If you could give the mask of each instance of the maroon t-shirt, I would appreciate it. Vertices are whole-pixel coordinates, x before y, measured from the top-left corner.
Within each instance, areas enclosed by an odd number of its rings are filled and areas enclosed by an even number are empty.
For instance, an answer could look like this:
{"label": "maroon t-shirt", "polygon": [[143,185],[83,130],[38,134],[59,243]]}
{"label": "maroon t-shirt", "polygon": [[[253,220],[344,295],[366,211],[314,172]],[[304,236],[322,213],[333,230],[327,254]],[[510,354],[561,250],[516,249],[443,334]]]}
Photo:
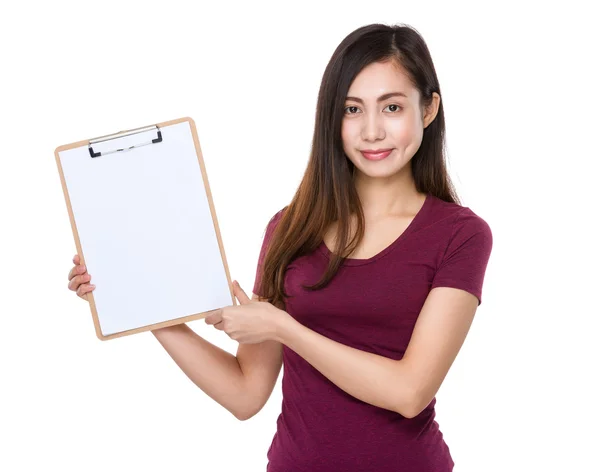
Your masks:
{"label": "maroon t-shirt", "polygon": [[[467,291],[478,297],[480,305],[484,276],[492,246],[492,233],[487,223],[468,208],[428,195],[422,207],[406,230],[389,246],[370,259],[346,259],[328,286],[317,292],[305,291],[300,285],[316,283],[322,276],[331,253],[324,242],[312,253],[295,259],[286,269],[285,290],[291,297],[286,300],[286,311],[303,325],[339,343],[396,360],[401,359],[408,345],[416,320],[430,290],[437,286],[453,287]],[[447,472],[452,470],[454,463],[435,418],[435,398],[416,418],[408,419],[395,412],[371,405],[346,393],[296,353],[283,345],[282,411],[277,420],[277,429],[268,452],[268,472]],[[282,214],[280,210],[269,222],[261,249],[253,293],[260,295],[260,269],[269,239]]]}

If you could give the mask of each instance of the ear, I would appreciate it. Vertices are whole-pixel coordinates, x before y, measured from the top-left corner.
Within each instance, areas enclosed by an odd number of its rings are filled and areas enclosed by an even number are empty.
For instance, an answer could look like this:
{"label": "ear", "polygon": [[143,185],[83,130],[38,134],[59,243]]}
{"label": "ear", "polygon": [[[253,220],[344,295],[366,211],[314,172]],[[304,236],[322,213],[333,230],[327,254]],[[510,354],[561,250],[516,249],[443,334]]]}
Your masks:
{"label": "ear", "polygon": [[427,128],[435,118],[438,112],[441,99],[440,95],[434,91],[432,94],[432,99],[431,103],[425,111],[423,119],[423,128]]}

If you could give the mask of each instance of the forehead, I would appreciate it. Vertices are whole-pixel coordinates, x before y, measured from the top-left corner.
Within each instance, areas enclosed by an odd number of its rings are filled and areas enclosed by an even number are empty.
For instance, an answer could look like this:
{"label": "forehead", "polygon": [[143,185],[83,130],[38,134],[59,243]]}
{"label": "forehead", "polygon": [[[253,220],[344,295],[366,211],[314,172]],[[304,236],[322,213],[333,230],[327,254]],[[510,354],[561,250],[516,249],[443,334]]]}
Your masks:
{"label": "forehead", "polygon": [[384,63],[377,62],[370,64],[363,69],[355,78],[351,84],[347,95],[361,98],[365,100],[374,100],[381,95],[391,92],[402,92],[406,94],[410,100],[418,97],[418,91],[413,85],[405,71],[398,65],[394,62],[388,61]]}

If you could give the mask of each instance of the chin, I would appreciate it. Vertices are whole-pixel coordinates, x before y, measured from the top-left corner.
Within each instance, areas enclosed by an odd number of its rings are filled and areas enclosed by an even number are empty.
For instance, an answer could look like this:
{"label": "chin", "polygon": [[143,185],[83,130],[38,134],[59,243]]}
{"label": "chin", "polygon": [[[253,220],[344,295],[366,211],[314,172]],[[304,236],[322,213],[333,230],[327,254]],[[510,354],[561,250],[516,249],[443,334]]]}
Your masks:
{"label": "chin", "polygon": [[397,168],[399,169],[394,168],[390,169],[391,168],[385,168],[364,170],[357,167],[357,172],[359,172],[365,176],[371,178],[389,178],[402,174],[404,168]]}
{"label": "chin", "polygon": [[410,161],[400,164],[397,162],[386,161],[384,160],[375,162],[371,161],[367,161],[365,166],[362,162],[360,166],[355,164],[356,171],[361,173],[368,177],[375,178],[387,178],[410,171]]}

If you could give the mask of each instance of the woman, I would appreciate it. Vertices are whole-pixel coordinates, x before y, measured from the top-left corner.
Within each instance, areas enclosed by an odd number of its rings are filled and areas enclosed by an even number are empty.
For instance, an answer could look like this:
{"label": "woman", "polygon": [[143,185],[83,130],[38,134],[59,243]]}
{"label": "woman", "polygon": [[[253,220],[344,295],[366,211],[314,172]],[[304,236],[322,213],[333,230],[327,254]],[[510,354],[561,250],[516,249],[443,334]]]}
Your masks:
{"label": "woman", "polygon": [[[454,463],[435,419],[435,396],[463,343],[481,299],[483,280],[492,247],[492,233],[484,220],[459,203],[446,170],[443,150],[445,126],[440,89],[428,47],[413,27],[375,24],[356,29],[340,43],[326,69],[319,93],[312,151],[306,173],[293,200],[269,221],[261,250],[252,299],[234,281],[234,292],[240,304],[213,311],[204,320],[240,343],[236,357],[203,339],[184,324],[152,331],[183,372],[207,394],[242,421],[259,412],[270,396],[283,363],[283,405],[268,455],[270,472],[370,471],[451,472]],[[76,255],[68,286],[84,299],[94,287]]]}

